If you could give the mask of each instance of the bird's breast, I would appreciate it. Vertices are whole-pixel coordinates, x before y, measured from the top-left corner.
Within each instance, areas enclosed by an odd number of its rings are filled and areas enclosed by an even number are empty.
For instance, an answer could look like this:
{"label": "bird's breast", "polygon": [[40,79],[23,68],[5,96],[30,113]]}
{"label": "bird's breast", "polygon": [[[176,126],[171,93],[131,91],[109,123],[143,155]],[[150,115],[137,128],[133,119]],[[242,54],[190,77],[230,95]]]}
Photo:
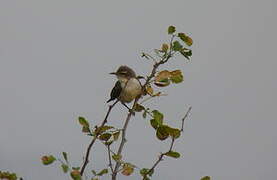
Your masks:
{"label": "bird's breast", "polygon": [[123,102],[130,102],[134,99],[141,94],[142,90],[141,84],[140,84],[139,80],[135,79],[137,78],[131,78],[133,79],[129,79],[126,83],[122,83],[123,88],[119,99]]}

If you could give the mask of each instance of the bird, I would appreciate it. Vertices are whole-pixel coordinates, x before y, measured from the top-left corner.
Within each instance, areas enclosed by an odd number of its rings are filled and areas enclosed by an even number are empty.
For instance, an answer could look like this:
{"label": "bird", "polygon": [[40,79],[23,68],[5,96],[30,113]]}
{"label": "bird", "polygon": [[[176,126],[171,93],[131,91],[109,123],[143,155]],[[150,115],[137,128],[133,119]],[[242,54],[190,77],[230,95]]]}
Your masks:
{"label": "bird", "polygon": [[106,102],[108,103],[114,100],[120,101],[121,103],[129,109],[127,105],[124,103],[129,103],[133,101],[134,99],[142,94],[142,86],[140,82],[136,76],[136,74],[133,69],[125,65],[123,65],[119,67],[116,72],[112,72],[109,74],[116,75],[117,79],[118,79],[113,88],[110,94],[110,99]]}

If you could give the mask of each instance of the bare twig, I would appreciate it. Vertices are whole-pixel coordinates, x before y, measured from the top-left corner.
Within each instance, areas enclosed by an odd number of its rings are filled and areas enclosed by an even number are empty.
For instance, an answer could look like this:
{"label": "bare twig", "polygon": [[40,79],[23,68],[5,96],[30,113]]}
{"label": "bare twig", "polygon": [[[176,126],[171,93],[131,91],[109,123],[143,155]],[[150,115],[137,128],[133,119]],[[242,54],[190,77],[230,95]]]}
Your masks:
{"label": "bare twig", "polygon": [[109,161],[109,165],[108,166],[110,167],[112,174],[114,172],[111,159],[111,154],[110,145],[107,145],[108,155]]}
{"label": "bare twig", "polygon": [[185,115],[182,119],[181,131],[183,132],[184,127],[184,123],[185,119],[189,116],[188,115],[190,112],[192,108],[191,106],[190,106]]}
{"label": "bare twig", "polygon": [[[83,176],[84,171],[89,161],[89,157],[91,149],[97,138],[99,134],[100,133],[98,133],[94,135],[94,137],[90,143],[86,151],[85,159],[83,164],[81,168],[80,175]],[[100,126],[101,127],[103,127],[107,122],[108,117],[113,107],[115,106],[118,101],[118,100],[116,101],[111,105],[109,107],[105,117]]]}
{"label": "bare twig", "polygon": [[149,58],[155,63],[156,63],[156,59],[152,56],[150,54],[143,52],[143,57],[146,57],[148,59]]}
{"label": "bare twig", "polygon": [[175,140],[173,137],[171,140],[171,143],[168,151],[164,153],[161,153],[159,156],[159,157],[152,167],[150,168],[146,174],[144,174],[143,179],[143,180],[146,179],[147,175],[152,172],[153,172],[153,171],[158,164],[162,161],[164,156],[165,156],[165,154],[171,151],[172,151],[172,150]]}

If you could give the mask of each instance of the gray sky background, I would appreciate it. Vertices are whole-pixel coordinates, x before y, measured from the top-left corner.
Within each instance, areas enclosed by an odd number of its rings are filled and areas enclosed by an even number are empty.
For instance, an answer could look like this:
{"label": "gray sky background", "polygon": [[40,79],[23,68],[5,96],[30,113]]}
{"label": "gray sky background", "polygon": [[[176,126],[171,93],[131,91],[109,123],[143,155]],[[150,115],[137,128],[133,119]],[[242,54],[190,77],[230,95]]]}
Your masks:
{"label": "gray sky background", "polygon": [[[165,121],[177,127],[188,106],[193,106],[192,112],[187,122],[183,137],[176,143],[175,150],[181,153],[182,157],[177,160],[168,158],[157,167],[153,180],[184,179],[197,180],[206,175],[210,175],[215,180],[247,180],[276,179],[277,164],[276,121],[277,90],[276,75],[276,26],[276,0],[235,0],[231,1],[221,0],[201,1],[197,0],[177,1],[97,1],[49,0],[45,1],[33,0],[0,0],[0,170],[8,170],[16,172],[27,180],[69,179],[59,169],[58,164],[48,167],[41,166],[40,157],[44,154],[51,153],[58,156],[61,151],[67,151],[74,166],[79,165],[90,138],[83,135],[76,120],[78,116],[85,116],[94,125],[102,120],[107,108],[106,101],[115,79],[108,74],[122,64],[135,68],[136,72],[143,75],[149,72],[151,63],[140,59],[140,52],[154,49],[167,40],[166,28],[170,25],[175,25],[179,31],[187,32],[194,39],[192,63],[188,63],[181,57],[175,58],[167,67],[171,69],[181,68],[184,73],[185,79],[184,83],[163,90],[170,95],[147,103],[152,109],[156,108],[165,113]],[[166,150],[169,142],[158,142],[155,138],[154,131],[149,125],[149,119],[145,120],[139,115],[131,121],[128,131],[128,142],[124,148],[125,159],[136,164],[140,167],[150,167],[161,150]],[[107,165],[105,148],[98,143],[93,154],[93,164],[99,170]],[[112,125],[121,126],[127,110],[120,106],[113,110],[110,120]],[[129,177],[118,176],[120,180],[131,179],[140,179],[137,173]]]}

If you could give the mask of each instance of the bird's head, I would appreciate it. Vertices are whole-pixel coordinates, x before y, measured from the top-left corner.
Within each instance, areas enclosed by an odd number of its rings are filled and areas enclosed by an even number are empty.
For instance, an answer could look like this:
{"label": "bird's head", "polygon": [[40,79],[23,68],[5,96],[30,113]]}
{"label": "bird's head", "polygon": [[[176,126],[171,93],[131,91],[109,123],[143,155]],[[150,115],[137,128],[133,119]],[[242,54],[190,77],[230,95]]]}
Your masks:
{"label": "bird's head", "polygon": [[109,74],[116,75],[119,80],[123,81],[127,81],[131,78],[135,78],[136,76],[135,72],[130,68],[127,66],[120,66],[117,70],[116,72],[113,72]]}

